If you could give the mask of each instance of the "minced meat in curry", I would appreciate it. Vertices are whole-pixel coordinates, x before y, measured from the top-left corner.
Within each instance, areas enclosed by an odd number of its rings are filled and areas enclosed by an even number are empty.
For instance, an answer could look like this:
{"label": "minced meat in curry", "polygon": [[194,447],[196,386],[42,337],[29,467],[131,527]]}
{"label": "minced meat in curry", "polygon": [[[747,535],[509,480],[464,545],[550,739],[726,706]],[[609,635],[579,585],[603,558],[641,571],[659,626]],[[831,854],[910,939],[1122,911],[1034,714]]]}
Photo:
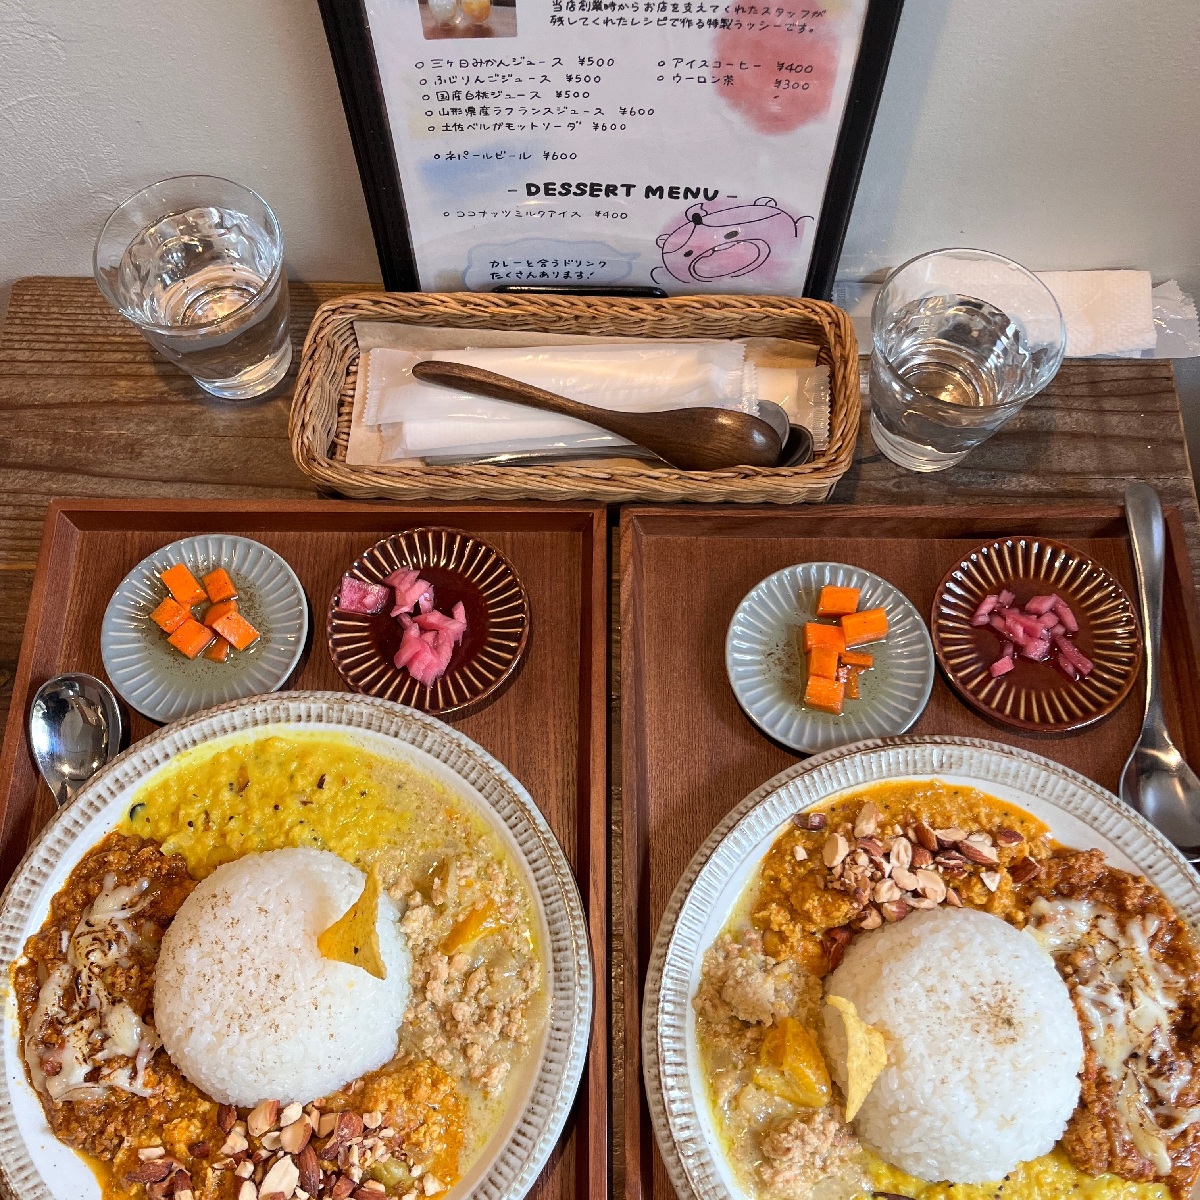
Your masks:
{"label": "minced meat in curry", "polygon": [[[738,1180],[758,1200],[803,1200],[810,1195],[894,1195],[920,1200],[1046,1200],[1061,1196],[1130,1200],[1188,1197],[1200,1171],[1200,959],[1192,935],[1152,884],[1108,865],[1099,851],[1077,852],[1054,844],[1047,826],[1022,810],[976,790],[930,781],[877,784],[799,814],[775,840],[718,940],[706,953],[695,1003],[698,1041],[717,1127]],[[861,1146],[847,1121],[816,1050],[821,979],[839,964],[848,944],[862,933],[942,905],[982,909],[1030,931],[1050,950],[1075,1002],[1086,1052],[1080,1102],[1057,1149],[993,1184],[951,1186],[909,1178]],[[783,1074],[767,1064],[766,1043],[787,1022],[789,1047],[810,1047]]]}
{"label": "minced meat in curry", "polygon": [[1085,1058],[1080,1101],[1061,1142],[1074,1164],[1093,1175],[1110,1172],[1135,1181],[1165,1180],[1177,1196],[1187,1196],[1200,1171],[1200,964],[1194,939],[1157,889],[1143,879],[1110,866],[1099,851],[1057,851],[1030,886],[1029,927],[1053,955],[1075,1003],[1084,1035]]}
{"label": "minced meat in curry", "polygon": [[[185,753],[137,796],[126,821],[84,856],[51,902],[49,916],[11,969],[29,1078],[56,1136],[88,1157],[107,1200],[283,1200],[302,1192],[316,1200],[369,1196],[435,1200],[455,1185],[494,1133],[538,1039],[546,1010],[535,914],[529,890],[488,823],[424,773],[369,752],[337,735],[302,734],[237,741]],[[291,844],[332,850],[363,868],[377,865],[399,908],[412,959],[412,995],[393,1060],[310,1105],[265,1101],[250,1111],[217,1104],[190,1083],[170,1061],[155,1030],[152,1007],[154,972],[162,936],[197,880],[234,857]]]}

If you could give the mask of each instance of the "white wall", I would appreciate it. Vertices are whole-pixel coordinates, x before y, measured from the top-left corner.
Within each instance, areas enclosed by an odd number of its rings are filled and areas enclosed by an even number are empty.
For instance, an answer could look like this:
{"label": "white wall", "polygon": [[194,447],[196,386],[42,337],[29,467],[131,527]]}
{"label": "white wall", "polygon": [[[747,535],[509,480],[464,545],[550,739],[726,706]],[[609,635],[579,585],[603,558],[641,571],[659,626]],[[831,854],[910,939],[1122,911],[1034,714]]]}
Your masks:
{"label": "white wall", "polygon": [[968,244],[1002,252],[1037,269],[1133,267],[1151,270],[1156,282],[1174,275],[1195,293],[1200,285],[1200,54],[1200,4],[1192,0],[907,0],[844,251],[840,275],[857,278],[937,246]]}
{"label": "white wall", "polygon": [[90,274],[91,245],[109,211],[139,187],[174,173],[212,173],[235,179],[260,191],[276,211],[284,230],[289,271],[299,279],[378,280],[374,245],[316,0],[0,0],[0,309],[13,279],[30,274]]}
{"label": "white wall", "polygon": [[[843,259],[842,275],[859,277],[937,245],[971,243],[1010,254],[1036,268],[1143,267],[1200,291],[1200,156],[1195,149],[1200,120],[1200,2],[1190,0],[908,0]],[[378,277],[370,229],[315,0],[0,0],[0,305],[12,279],[31,273],[88,273],[92,241],[109,209],[138,187],[170,173],[212,171],[260,189],[282,219],[293,277],[366,280]]]}

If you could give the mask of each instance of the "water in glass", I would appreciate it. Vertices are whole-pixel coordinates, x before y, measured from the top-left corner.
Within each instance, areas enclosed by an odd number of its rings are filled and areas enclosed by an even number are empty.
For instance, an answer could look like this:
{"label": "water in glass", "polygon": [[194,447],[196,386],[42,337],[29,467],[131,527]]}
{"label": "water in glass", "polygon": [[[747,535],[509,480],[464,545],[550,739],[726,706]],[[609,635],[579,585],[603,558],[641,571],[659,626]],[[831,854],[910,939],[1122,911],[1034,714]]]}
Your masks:
{"label": "water in glass", "polygon": [[1030,386],[1036,372],[1031,349],[1007,314],[987,302],[972,297],[954,294],[929,297],[906,304],[887,319],[881,330],[880,345],[896,373],[915,390],[953,404],[972,406],[996,406],[1012,401]]}
{"label": "water in glass", "polygon": [[141,230],[127,247],[118,267],[116,281],[126,314],[142,325],[147,337],[162,353],[192,374],[209,391],[231,398],[256,395],[282,378],[290,361],[287,284],[268,230],[248,215],[224,207],[204,206],[169,215]]}
{"label": "water in glass", "polygon": [[872,314],[873,350],[870,367],[871,426],[878,448],[893,461],[911,470],[927,472],[951,467],[998,429],[1053,378],[1062,357],[1066,336],[1057,302],[1041,280],[1012,261],[986,252],[963,248],[938,251],[915,258],[892,273],[882,286]]}

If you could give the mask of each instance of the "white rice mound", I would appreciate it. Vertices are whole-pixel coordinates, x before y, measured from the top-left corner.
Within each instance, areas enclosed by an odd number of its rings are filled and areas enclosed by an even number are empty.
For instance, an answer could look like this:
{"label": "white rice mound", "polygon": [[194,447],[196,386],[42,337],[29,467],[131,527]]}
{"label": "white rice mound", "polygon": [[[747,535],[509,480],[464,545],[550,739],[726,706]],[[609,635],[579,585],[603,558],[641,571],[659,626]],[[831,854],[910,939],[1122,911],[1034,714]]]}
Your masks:
{"label": "white rice mound", "polygon": [[267,1099],[308,1103],[392,1059],[410,990],[411,958],[392,900],[381,895],[377,929],[388,978],[380,981],[361,968],[321,957],[315,939],[356,902],[366,882],[362,872],[332,853],[305,847],[249,855],[222,866],[200,882],[183,904],[163,937],[154,988],[154,1021],[170,1058],[185,1076],[217,1102],[249,1107]]}
{"label": "white rice mound", "polygon": [[[999,1180],[1018,1164],[1049,1152],[1062,1134],[1079,1098],[1083,1043],[1070,996],[1051,959],[1032,937],[993,915],[970,909],[944,908],[916,913],[858,937],[826,982],[826,992],[852,1000],[860,1016],[885,1034],[889,1061],[853,1122],[860,1137],[892,1164],[923,1180],[976,1183]],[[823,1040],[836,1081],[845,1089],[846,1040],[841,1014],[825,1004]]]}

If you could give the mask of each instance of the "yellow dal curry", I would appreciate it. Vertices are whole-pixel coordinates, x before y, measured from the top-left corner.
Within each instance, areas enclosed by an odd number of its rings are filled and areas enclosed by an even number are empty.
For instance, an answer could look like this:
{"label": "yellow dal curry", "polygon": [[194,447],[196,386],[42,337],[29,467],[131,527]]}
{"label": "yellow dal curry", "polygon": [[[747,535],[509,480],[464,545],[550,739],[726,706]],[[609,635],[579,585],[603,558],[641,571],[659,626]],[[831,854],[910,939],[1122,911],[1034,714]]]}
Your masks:
{"label": "yellow dal curry", "polygon": [[[866,1169],[875,1191],[892,1193],[915,1200],[1052,1200],[1057,1197],[1072,1200],[1171,1200],[1170,1190],[1164,1185],[1156,1183],[1134,1183],[1110,1174],[1092,1178],[1075,1168],[1063,1152],[1057,1148],[1048,1155],[1019,1165],[1000,1183],[976,1184],[925,1183],[867,1153]],[[870,1200],[869,1194],[863,1193],[854,1200]]]}
{"label": "yellow dal curry", "polygon": [[[385,1184],[388,1195],[427,1194],[436,1174],[438,1194],[454,1184],[491,1139],[539,1043],[546,1010],[536,913],[526,878],[498,831],[479,813],[417,767],[372,753],[350,738],[320,731],[289,731],[284,735],[228,738],[183,752],[137,793],[121,825],[80,864],[106,876],[79,903],[110,883],[113,855],[140,846],[159,863],[184,862],[193,881],[246,854],[304,846],[334,853],[365,871],[373,866],[405,915],[402,923],[413,957],[413,997],[403,1024],[398,1058],[321,1103],[328,1109],[384,1110],[399,1131],[409,1161],[425,1161],[426,1178],[410,1176],[396,1141],[393,1159],[364,1167],[363,1180]],[[144,1195],[141,1185],[124,1183],[140,1146],[159,1144],[167,1119],[183,1111],[153,1097],[138,1110],[144,1119],[116,1152],[85,1131],[63,1139],[89,1157],[108,1200]],[[167,1147],[191,1172],[197,1200],[222,1197],[241,1181],[211,1165],[225,1132],[213,1129],[211,1138],[192,1131],[207,1149]],[[217,1105],[191,1088],[165,1060],[159,1073],[179,1082],[211,1126]],[[56,952],[61,943],[57,926],[38,936]],[[38,980],[31,980],[28,1010],[37,1000]],[[62,918],[74,929],[78,913]]]}
{"label": "yellow dal curry", "polygon": [[[778,836],[734,908],[725,930],[737,937],[739,928],[761,938],[762,950],[773,959],[795,961],[818,978],[829,972],[827,931],[841,925],[855,915],[845,893],[827,889],[829,872],[821,856],[827,831],[853,821],[868,800],[878,809],[880,829],[894,824],[905,828],[919,820],[935,828],[956,826],[969,830],[1009,829],[1021,833],[1019,848],[1000,847],[999,864],[1005,867],[1024,854],[1040,860],[1055,851],[1047,826],[1027,812],[974,789],[930,782],[876,784],[809,811],[825,814],[828,824],[812,831],[790,826]],[[919,1181],[863,1147],[856,1164],[870,1189],[856,1192],[852,1200],[868,1200],[881,1194],[917,1200],[1172,1200],[1169,1188],[1163,1183],[1135,1183],[1113,1174],[1090,1175],[1076,1168],[1059,1146],[1046,1156],[1020,1164],[1002,1181],[974,1185]],[[753,1174],[759,1156],[752,1146],[752,1132],[736,1119],[736,1106],[721,1102],[716,1070],[726,1070],[745,1050],[736,1045],[740,1040],[756,1061],[761,1032],[741,1030],[723,1045],[718,1028],[702,1019],[698,1028],[701,1055],[709,1076],[711,1108],[728,1158],[749,1194],[769,1200],[773,1189],[760,1187]],[[955,881],[963,903],[1023,925],[1024,913],[1007,872],[994,892],[971,873]]]}
{"label": "yellow dal curry", "polygon": [[[289,847],[309,847],[332,852],[365,871],[376,864],[383,886],[399,900],[418,888],[427,893],[448,862],[459,856],[493,856],[510,876],[521,877],[489,823],[420,770],[371,753],[347,738],[323,732],[289,731],[287,735],[230,741],[222,748],[199,746],[174,758],[167,770],[139,792],[119,830],[160,842],[163,854],[181,854],[195,880],[247,854]],[[472,1088],[467,1098],[474,1135],[464,1141],[463,1168],[479,1153],[502,1113],[511,1089],[488,1096]],[[532,910],[526,899],[524,918],[505,935],[518,934],[530,959],[539,954]]]}
{"label": "yellow dal curry", "polygon": [[200,880],[221,865],[251,853],[290,847],[310,847],[329,851],[365,870],[378,862],[384,887],[393,887],[402,870],[418,874],[457,848],[477,850],[481,838],[495,846],[497,837],[487,823],[426,774],[371,753],[346,738],[315,732],[231,742],[214,752],[211,745],[194,748],[174,758],[167,770],[137,794],[120,831],[156,840],[165,854],[182,854],[193,877]]}

